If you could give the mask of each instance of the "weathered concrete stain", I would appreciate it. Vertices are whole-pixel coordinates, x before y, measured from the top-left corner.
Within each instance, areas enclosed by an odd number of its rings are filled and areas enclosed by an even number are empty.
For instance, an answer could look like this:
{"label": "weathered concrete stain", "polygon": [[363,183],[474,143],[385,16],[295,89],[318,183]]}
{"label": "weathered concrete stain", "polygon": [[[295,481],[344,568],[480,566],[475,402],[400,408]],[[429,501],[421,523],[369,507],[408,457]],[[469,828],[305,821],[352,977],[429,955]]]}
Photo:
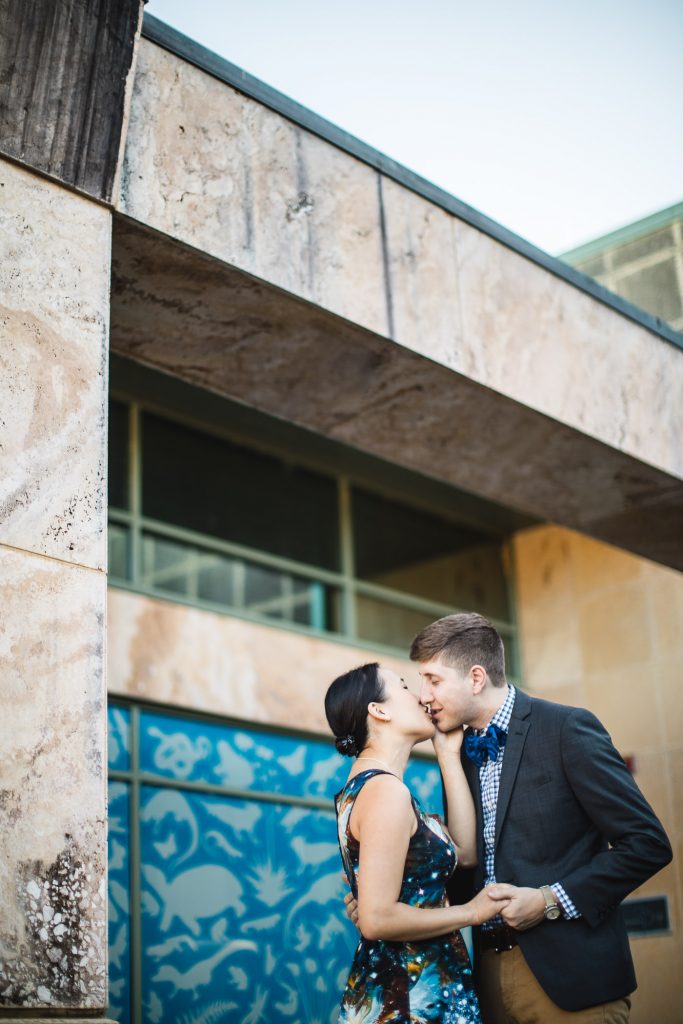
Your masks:
{"label": "weathered concrete stain", "polygon": [[104,878],[94,873],[71,836],[65,836],[65,847],[51,865],[38,860],[20,864],[17,880],[17,903],[23,912],[23,935],[15,934],[12,954],[5,954],[0,962],[0,1004],[25,1007],[40,1006],[70,1007],[86,1005],[96,1007],[106,1005],[106,966],[103,934],[93,932],[91,918],[104,914]]}
{"label": "weathered concrete stain", "polygon": [[0,629],[0,701],[7,715],[0,737],[0,1005],[32,1008],[44,1006],[101,1010],[106,1004],[106,813],[104,645],[104,608],[106,581],[103,573],[0,546],[0,576],[3,581],[3,612]]}

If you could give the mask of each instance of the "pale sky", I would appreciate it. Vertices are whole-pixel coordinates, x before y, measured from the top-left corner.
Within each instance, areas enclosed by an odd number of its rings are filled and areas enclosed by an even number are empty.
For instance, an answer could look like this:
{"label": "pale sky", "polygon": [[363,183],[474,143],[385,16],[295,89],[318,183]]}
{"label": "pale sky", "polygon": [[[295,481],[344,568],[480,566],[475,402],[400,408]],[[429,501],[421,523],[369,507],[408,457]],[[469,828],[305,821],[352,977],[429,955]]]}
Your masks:
{"label": "pale sky", "polygon": [[196,0],[149,0],[146,10],[554,255],[683,199],[683,0],[423,0],[420,4],[397,0]]}

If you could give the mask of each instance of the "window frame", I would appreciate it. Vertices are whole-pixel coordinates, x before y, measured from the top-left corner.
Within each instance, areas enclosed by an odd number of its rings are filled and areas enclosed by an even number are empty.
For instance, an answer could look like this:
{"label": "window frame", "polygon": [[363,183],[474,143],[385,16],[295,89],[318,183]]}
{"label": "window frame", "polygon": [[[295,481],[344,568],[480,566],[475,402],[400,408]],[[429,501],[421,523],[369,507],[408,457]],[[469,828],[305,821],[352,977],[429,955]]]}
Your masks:
{"label": "window frame", "polygon": [[[382,487],[361,473],[333,472],[319,460],[297,451],[296,457],[280,445],[246,437],[243,433],[202,420],[149,398],[133,397],[128,390],[112,386],[109,398],[128,407],[128,510],[108,506],[108,521],[128,530],[127,579],[109,576],[108,583],[113,587],[283,629],[397,657],[406,657],[405,649],[359,636],[356,609],[356,596],[363,596],[436,619],[446,615],[468,610],[360,579],[355,575],[352,503],[352,490],[354,486],[462,526],[472,524],[472,517],[449,515],[425,501],[415,501],[391,488]],[[332,571],[152,519],[142,514],[142,413],[148,413],[334,479],[337,483],[340,571]],[[339,595],[339,629],[326,629],[253,613],[246,609],[195,596],[157,589],[146,581],[143,569],[143,546],[145,534],[177,541],[198,550],[242,560],[334,589]],[[512,565],[513,553],[510,541],[484,529],[501,546],[510,613],[510,620],[488,617],[504,638],[509,652],[508,677],[517,684],[521,678]]]}

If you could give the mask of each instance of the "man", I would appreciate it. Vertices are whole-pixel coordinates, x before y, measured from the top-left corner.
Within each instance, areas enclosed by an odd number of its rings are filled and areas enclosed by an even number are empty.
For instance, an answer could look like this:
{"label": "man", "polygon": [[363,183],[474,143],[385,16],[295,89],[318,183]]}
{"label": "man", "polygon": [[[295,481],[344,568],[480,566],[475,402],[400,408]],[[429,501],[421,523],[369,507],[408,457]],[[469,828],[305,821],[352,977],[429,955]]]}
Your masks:
{"label": "man", "polygon": [[[417,634],[409,655],[420,666],[422,704],[429,705],[437,728],[446,733],[467,724],[461,757],[478,812],[478,864],[468,882],[478,890],[491,881],[512,900],[501,917],[474,932],[475,962],[482,1013],[486,1024],[585,1024],[597,1020],[618,1024],[628,1021],[631,992],[637,987],[628,940],[619,905],[628,894],[671,860],[671,849],[665,833],[599,721],[590,712],[532,698],[506,683],[503,643],[494,627],[479,614],[457,614],[440,619]],[[468,873],[455,871],[451,901],[464,902],[472,894],[463,887]]]}

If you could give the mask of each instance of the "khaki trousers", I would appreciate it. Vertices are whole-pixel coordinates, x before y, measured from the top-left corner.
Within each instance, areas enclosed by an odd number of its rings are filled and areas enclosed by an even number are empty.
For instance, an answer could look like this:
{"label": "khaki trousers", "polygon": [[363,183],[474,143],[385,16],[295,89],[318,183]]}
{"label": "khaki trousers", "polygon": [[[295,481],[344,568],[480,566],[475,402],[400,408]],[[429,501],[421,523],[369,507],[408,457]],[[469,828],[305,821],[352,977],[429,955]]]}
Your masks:
{"label": "khaki trousers", "polygon": [[477,990],[484,1024],[629,1024],[630,999],[625,998],[574,1012],[562,1010],[548,997],[531,971],[519,947],[498,954],[493,950],[484,951],[478,959],[477,976]]}

